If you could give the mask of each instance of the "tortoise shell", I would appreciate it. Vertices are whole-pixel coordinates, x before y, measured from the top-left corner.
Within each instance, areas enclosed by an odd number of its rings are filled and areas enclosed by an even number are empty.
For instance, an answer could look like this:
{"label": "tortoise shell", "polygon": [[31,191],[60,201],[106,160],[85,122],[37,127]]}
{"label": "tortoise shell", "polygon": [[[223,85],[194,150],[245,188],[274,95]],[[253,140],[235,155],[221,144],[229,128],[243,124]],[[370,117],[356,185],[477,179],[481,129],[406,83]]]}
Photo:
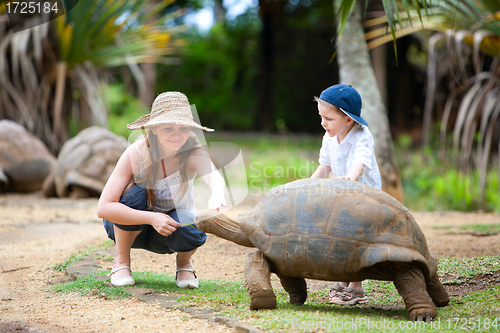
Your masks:
{"label": "tortoise shell", "polygon": [[58,197],[66,197],[71,191],[71,186],[78,186],[89,191],[90,194],[98,196],[102,191],[118,160],[128,145],[127,140],[123,137],[115,134],[105,128],[97,126],[92,126],[81,131],[73,138],[65,142],[58,156],[56,166],[54,172],[54,177],[56,192]]}
{"label": "tortoise shell", "polygon": [[44,143],[38,138],[21,125],[10,120],[5,119],[0,121],[0,189],[12,192],[28,192],[37,191],[41,189],[43,181],[51,171],[55,163],[56,159],[50,152]]}
{"label": "tortoise shell", "polygon": [[254,209],[238,216],[240,227],[254,245],[287,276],[340,281],[359,281],[366,279],[392,280],[392,277],[386,275],[381,263],[394,262],[414,263],[420,265],[426,278],[437,274],[437,262],[433,254],[428,250],[425,236],[406,207],[385,192],[357,182],[329,178],[327,179],[303,179],[279,186],[268,192]]}

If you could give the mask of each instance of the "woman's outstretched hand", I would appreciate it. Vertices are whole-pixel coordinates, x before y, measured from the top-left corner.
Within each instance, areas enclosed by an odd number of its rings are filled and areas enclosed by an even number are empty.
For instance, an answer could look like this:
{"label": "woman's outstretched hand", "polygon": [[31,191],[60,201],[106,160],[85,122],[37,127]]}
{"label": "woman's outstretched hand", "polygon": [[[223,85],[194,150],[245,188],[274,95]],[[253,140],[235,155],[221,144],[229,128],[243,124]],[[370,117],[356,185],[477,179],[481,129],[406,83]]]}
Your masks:
{"label": "woman's outstretched hand", "polygon": [[225,198],[222,196],[213,196],[209,199],[208,204],[209,211],[210,210],[217,210],[217,211],[222,207],[226,207],[227,205]]}
{"label": "woman's outstretched hand", "polygon": [[151,220],[150,223],[158,233],[165,236],[169,236],[171,234],[175,231],[180,227],[180,223],[179,223],[166,214],[157,212],[152,212],[153,215]]}

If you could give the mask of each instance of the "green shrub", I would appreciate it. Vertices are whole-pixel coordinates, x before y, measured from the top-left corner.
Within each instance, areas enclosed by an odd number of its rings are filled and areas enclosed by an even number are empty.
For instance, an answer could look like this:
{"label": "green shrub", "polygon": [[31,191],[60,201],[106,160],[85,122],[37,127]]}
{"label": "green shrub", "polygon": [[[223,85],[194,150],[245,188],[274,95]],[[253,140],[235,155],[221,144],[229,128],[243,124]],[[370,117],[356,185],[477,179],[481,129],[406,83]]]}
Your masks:
{"label": "green shrub", "polygon": [[399,147],[396,154],[400,160],[399,164],[405,199],[405,204],[409,209],[425,211],[448,210],[467,211],[480,210],[500,212],[499,170],[493,169],[487,172],[484,193],[484,198],[481,194],[479,176],[478,171],[473,171],[467,175],[456,170],[448,161],[452,157],[440,158],[437,152],[429,148],[419,151]]}
{"label": "green shrub", "polygon": [[126,126],[142,116],[150,112],[149,108],[146,106],[138,99],[126,92],[126,91],[122,84],[111,84],[103,89],[103,95],[109,114],[108,118],[109,128],[113,133],[123,136],[127,138],[131,131]]}

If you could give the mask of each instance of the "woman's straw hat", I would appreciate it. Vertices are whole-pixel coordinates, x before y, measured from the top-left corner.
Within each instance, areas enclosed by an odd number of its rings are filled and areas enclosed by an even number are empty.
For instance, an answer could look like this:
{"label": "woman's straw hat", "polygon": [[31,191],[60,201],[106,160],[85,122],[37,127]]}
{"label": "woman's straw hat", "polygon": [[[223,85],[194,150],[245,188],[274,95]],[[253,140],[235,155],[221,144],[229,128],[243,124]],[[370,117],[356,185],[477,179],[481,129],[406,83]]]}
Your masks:
{"label": "woman's straw hat", "polygon": [[127,125],[127,128],[133,130],[149,127],[153,127],[162,124],[171,124],[184,125],[204,130],[205,131],[214,131],[214,130],[200,125],[194,121],[190,105],[187,97],[183,94],[179,92],[164,92],[155,99],[152,105],[151,112],[132,123]]}

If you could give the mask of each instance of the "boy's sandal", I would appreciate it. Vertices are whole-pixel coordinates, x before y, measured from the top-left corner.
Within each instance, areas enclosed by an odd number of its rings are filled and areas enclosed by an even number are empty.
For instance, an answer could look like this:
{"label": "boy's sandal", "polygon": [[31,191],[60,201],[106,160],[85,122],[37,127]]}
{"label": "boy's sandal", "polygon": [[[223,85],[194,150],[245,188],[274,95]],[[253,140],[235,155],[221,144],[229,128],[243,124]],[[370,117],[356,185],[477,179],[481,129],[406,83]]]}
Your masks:
{"label": "boy's sandal", "polygon": [[[178,268],[176,271],[176,275],[175,282],[177,286],[177,287],[185,289],[194,289],[199,288],[199,280],[191,264],[191,268]],[[178,272],[180,272],[181,271],[188,271],[193,273],[196,279],[192,280],[178,280]]]}
{"label": "boy's sandal", "polygon": [[340,305],[348,305],[363,304],[368,302],[368,298],[365,293],[363,289],[359,290],[347,287],[342,292],[338,292],[335,296],[330,298],[330,303]]}
{"label": "boy's sandal", "polygon": [[120,287],[131,286],[135,285],[135,281],[132,276],[130,276],[119,278],[114,277],[114,274],[119,271],[123,269],[128,269],[131,273],[131,270],[129,266],[122,266],[122,267],[112,270],[112,272],[108,275],[111,276],[111,284],[116,287]]}
{"label": "boy's sandal", "polygon": [[344,291],[346,287],[341,285],[339,282],[335,282],[330,290],[330,300],[331,300],[335,297],[336,297],[338,293],[344,292]]}

